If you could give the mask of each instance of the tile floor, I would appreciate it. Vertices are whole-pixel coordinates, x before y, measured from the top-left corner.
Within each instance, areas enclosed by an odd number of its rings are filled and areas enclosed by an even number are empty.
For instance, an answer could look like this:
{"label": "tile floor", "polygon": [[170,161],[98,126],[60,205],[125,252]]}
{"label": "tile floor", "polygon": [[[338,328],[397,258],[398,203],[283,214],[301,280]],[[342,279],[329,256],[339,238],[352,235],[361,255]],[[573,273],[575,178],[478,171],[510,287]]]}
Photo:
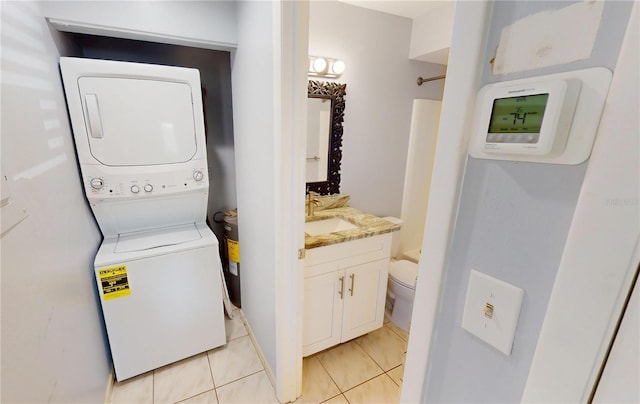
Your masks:
{"label": "tile floor", "polygon": [[242,319],[242,315],[239,311],[233,320],[225,319],[227,342],[225,346],[177,362],[114,385],[111,396],[111,404],[159,403],[278,403],[275,393],[246,329]]}
{"label": "tile floor", "polygon": [[383,327],[368,334],[305,358],[303,362],[303,387],[302,396],[294,403],[399,403],[408,337],[408,333],[396,327],[392,323],[386,322]]}
{"label": "tile floor", "polygon": [[[241,313],[232,320],[226,319],[227,344],[222,347],[194,356],[114,385],[111,397],[111,404],[133,403],[278,403],[275,393],[244,325]],[[303,394],[295,403],[399,403],[408,334],[387,322],[382,328],[361,337],[305,358],[303,362]]]}

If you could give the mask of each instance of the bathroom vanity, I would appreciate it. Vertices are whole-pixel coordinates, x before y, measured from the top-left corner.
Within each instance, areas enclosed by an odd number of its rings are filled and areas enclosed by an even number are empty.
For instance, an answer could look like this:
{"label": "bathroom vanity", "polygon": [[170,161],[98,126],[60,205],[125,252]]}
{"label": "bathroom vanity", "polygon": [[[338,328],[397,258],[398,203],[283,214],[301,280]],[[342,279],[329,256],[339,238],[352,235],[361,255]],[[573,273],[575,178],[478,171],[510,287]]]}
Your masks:
{"label": "bathroom vanity", "polygon": [[307,218],[305,240],[306,255],[305,259],[304,302],[303,356],[307,356],[340,343],[347,341],[381,327],[383,323],[391,245],[391,233],[399,229],[399,225],[348,207],[320,211],[313,217]]}

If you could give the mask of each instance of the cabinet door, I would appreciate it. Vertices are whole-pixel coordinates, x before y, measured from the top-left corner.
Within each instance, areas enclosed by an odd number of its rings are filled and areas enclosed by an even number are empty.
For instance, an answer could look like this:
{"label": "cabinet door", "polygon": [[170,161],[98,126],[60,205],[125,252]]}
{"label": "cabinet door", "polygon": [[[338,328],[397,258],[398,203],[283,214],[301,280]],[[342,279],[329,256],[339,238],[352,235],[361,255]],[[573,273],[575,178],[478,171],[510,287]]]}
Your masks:
{"label": "cabinet door", "polygon": [[343,270],[305,278],[303,330],[303,356],[307,356],[319,351],[340,343],[341,337],[343,296],[346,286]]}
{"label": "cabinet door", "polygon": [[385,298],[386,294],[389,259],[383,259],[351,267],[346,269],[343,316],[342,343],[381,327],[383,323]]}

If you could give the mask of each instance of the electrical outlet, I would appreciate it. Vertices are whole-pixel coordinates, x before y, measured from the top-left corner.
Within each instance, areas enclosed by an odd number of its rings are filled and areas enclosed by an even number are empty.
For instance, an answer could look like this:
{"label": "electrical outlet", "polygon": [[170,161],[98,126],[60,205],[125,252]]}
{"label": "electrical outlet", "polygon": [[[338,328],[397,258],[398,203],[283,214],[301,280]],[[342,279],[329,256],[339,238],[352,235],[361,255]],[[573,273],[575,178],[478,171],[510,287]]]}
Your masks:
{"label": "electrical outlet", "polygon": [[514,336],[524,295],[523,290],[505,282],[475,270],[471,270],[462,322],[463,328],[507,355],[511,354]]}

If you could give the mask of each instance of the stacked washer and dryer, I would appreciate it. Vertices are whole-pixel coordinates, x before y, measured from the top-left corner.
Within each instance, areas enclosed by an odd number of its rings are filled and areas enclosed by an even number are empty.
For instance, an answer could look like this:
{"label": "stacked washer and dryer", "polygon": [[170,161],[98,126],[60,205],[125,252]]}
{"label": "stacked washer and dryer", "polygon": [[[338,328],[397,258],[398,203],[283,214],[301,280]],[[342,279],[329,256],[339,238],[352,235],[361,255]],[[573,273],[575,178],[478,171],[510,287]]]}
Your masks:
{"label": "stacked washer and dryer", "polygon": [[95,258],[94,270],[117,380],[123,380],[225,344],[225,330],[222,300],[221,268],[217,239],[205,223],[209,188],[200,77],[197,69],[78,58],[60,58],[60,66],[85,194],[104,238]]}

